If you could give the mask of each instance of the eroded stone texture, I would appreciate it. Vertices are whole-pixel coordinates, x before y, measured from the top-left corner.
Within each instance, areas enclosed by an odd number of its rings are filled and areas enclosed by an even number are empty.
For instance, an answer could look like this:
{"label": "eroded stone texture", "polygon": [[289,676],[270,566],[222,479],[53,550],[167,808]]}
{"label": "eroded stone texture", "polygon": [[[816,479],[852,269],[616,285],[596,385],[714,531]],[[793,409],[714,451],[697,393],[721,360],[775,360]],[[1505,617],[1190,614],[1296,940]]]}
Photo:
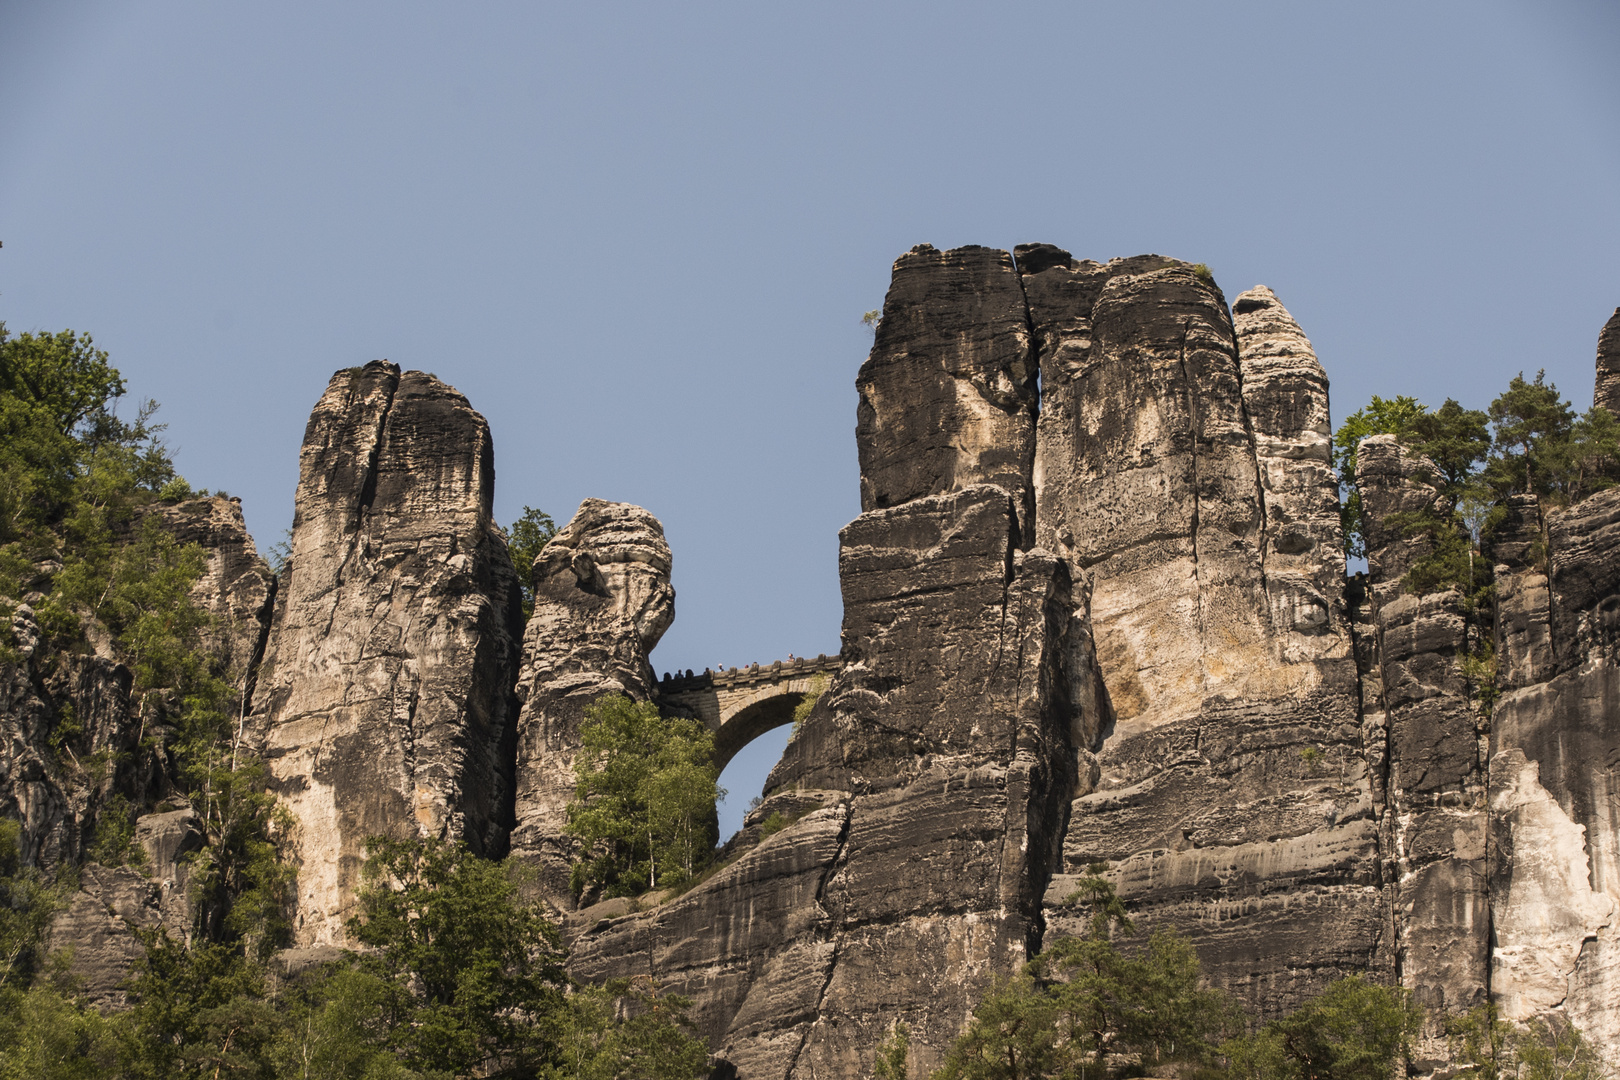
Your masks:
{"label": "eroded stone texture", "polygon": [[1601,1046],[1620,1045],[1620,862],[1620,630],[1620,490],[1610,490],[1543,516],[1544,533],[1526,524],[1521,542],[1499,554],[1498,591],[1508,615],[1498,624],[1503,693],[1495,708],[1492,727],[1493,841],[1497,850],[1494,929],[1501,943],[1494,972],[1502,985],[1504,1011],[1516,1019],[1557,1007]]}
{"label": "eroded stone texture", "polygon": [[[1242,993],[1269,1012],[1290,1007],[1334,977],[1372,964],[1382,932],[1374,807],[1358,714],[1356,676],[1346,620],[1335,480],[1326,461],[1327,384],[1305,337],[1267,289],[1244,294],[1243,319],[1234,330],[1219,289],[1195,267],[1155,255],[1095,264],[1046,245],[1016,249],[1040,364],[1042,397],[1036,458],[1037,542],[1063,554],[1090,587],[1090,628],[1111,711],[1091,742],[1081,742],[1080,781],[1057,874],[1046,893],[1048,934],[1083,929],[1062,902],[1091,863],[1102,861],[1145,925],[1175,924],[1192,935],[1211,978]],[[1302,892],[1312,896],[1310,917],[1301,921]]]}
{"label": "eroded stone texture", "polygon": [[1617,308],[1600,333],[1598,343],[1594,400],[1594,405],[1605,407],[1620,416],[1620,308]]}
{"label": "eroded stone texture", "polygon": [[1239,350],[1244,406],[1251,427],[1265,515],[1262,565],[1273,625],[1284,637],[1290,660],[1306,659],[1343,643],[1333,606],[1342,602],[1345,572],[1337,474],[1332,469],[1328,379],[1307,338],[1270,289],[1258,286],[1237,296],[1232,309]]}
{"label": "eroded stone texture", "polygon": [[268,564],[260,557],[243,521],[240,499],[215,496],[188,500],[157,512],[166,530],[182,543],[197,543],[207,558],[206,570],[190,592],[193,602],[214,617],[199,645],[212,656],[220,671],[237,687],[239,702],[244,703],[251,697],[251,677],[266,645],[276,583]]}
{"label": "eroded stone texture", "polygon": [[1489,899],[1486,871],[1486,784],[1479,741],[1484,721],[1473,705],[1461,664],[1470,647],[1460,594],[1453,590],[1420,596],[1408,592],[1403,579],[1415,562],[1429,552],[1431,541],[1394,516],[1433,506],[1440,494],[1440,478],[1432,462],[1407,451],[1392,435],[1364,439],[1357,450],[1357,478],[1365,514],[1369,596],[1379,672],[1376,688],[1363,686],[1367,711],[1382,714],[1385,785],[1381,846],[1393,876],[1387,899],[1393,906],[1401,980],[1430,1012],[1428,1053],[1443,1054],[1440,1020],[1447,1011],[1465,1010],[1482,1001],[1489,976]]}
{"label": "eroded stone texture", "polygon": [[1019,499],[1020,521],[1029,521],[1028,480],[1034,452],[1036,381],[1023,296],[1011,256],[1005,251],[973,246],[942,252],[923,244],[897,259],[873,349],[858,375],[857,447],[860,461],[862,510],[874,510],[979,484],[999,485]]}
{"label": "eroded stone texture", "polygon": [[[15,658],[0,664],[0,814],[20,821],[19,853],[24,863],[52,870],[81,860],[101,808],[117,793],[139,804],[149,786],[159,786],[163,778],[150,776],[152,756],[137,752],[141,725],[130,706],[131,671],[109,656],[57,650],[49,644],[26,603],[15,608],[10,619],[10,645]],[[112,771],[92,774],[81,763],[101,757],[114,763]]]}
{"label": "eroded stone texture", "polygon": [[670,584],[671,554],[659,521],[641,507],[587,498],[574,517],[545,547],[532,568],[536,603],[526,631],[517,693],[522,703],[516,747],[514,855],[537,866],[542,893],[559,908],[573,906],[568,871],[574,849],[563,833],[566,806],[576,790],[573,767],[583,709],[604,695],[621,694],[639,701],[649,700],[655,683],[648,656],[674,618],[674,590]]}
{"label": "eroded stone texture", "polygon": [[432,376],[377,362],[337,373],[311,416],[301,455],[290,561],[253,704],[274,789],[297,824],[291,845],[299,861],[297,939],[303,945],[338,943],[353,903],[367,836],[429,835],[465,841],[477,854],[504,854],[508,830],[520,594],[505,543],[492,520],[493,452],[486,424],[461,395]]}

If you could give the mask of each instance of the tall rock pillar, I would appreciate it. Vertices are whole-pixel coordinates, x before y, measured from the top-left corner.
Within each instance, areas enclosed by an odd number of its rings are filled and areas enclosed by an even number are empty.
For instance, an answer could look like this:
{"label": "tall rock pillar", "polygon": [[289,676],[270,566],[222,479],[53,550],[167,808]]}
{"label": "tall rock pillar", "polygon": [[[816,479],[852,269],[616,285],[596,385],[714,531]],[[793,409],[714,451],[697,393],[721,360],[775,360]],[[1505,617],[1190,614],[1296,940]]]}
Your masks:
{"label": "tall rock pillar", "polygon": [[672,558],[659,520],[638,506],[587,498],[574,517],[546,546],[532,567],[519,570],[533,575],[535,607],[524,634],[523,662],[517,691],[523,707],[518,721],[515,823],[511,853],[538,868],[542,894],[559,909],[573,906],[569,878],[573,849],[564,832],[566,807],[575,794],[574,758],[579,746],[578,729],[585,708],[603,695],[624,695],[640,702],[650,699],[654,677],[647,657],[674,619],[674,591],[670,583]]}
{"label": "tall rock pillar", "polygon": [[510,825],[511,761],[521,597],[505,543],[492,520],[493,451],[487,425],[460,394],[431,375],[377,362],[336,373],[312,415],[304,439],[289,562],[257,688],[253,724],[263,742],[273,790],[292,814],[298,871],[296,935],[301,944],[341,943],[354,902],[368,836],[428,836],[463,841],[477,854],[503,855]]}
{"label": "tall rock pillar", "polygon": [[1391,890],[1400,979],[1431,1014],[1431,1035],[1438,1037],[1439,1019],[1447,1013],[1466,1010],[1483,1000],[1488,983],[1490,913],[1486,861],[1486,780],[1480,740],[1485,722],[1472,703],[1462,665],[1469,647],[1460,594],[1451,590],[1419,596],[1406,590],[1404,576],[1431,548],[1425,536],[1410,536],[1395,515],[1423,510],[1440,496],[1438,471],[1428,459],[1412,454],[1390,434],[1366,438],[1357,450],[1357,479],[1366,520],[1369,594],[1380,676],[1365,705],[1371,731],[1382,729],[1387,774],[1382,843],[1392,873]]}
{"label": "tall rock pillar", "polygon": [[1236,326],[1207,270],[1152,254],[1098,264],[1045,244],[1015,249],[1040,365],[1042,395],[1035,469],[1038,542],[1065,557],[1074,575],[1088,580],[1098,665],[1110,708],[1093,742],[1081,746],[1081,776],[1057,873],[1047,893],[1048,933],[1084,931],[1061,901],[1091,864],[1101,861],[1143,926],[1174,925],[1190,936],[1210,977],[1271,1013],[1288,1010],[1335,978],[1373,965],[1382,933],[1376,827],[1343,594],[1343,561],[1332,472],[1327,462],[1327,384],[1308,341],[1271,291],[1259,287],[1239,297]]}

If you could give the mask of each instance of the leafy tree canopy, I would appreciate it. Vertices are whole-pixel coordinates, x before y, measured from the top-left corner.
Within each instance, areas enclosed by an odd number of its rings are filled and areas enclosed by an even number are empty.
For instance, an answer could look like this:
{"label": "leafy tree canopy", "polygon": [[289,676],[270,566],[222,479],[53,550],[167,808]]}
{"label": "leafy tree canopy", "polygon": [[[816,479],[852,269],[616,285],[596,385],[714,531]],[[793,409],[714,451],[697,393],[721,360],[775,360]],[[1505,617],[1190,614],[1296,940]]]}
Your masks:
{"label": "leafy tree canopy", "polygon": [[633,895],[651,889],[676,887],[690,879],[705,865],[715,841],[715,804],[720,795],[712,735],[699,720],[662,716],[655,705],[609,694],[588,706],[580,726],[580,749],[575,759],[576,797],[568,806],[566,832],[580,842],[580,859],[574,864],[572,882],[576,894],[598,889],[606,896]]}
{"label": "leafy tree canopy", "polygon": [[559,529],[549,514],[525,505],[522,516],[508,529],[508,540],[511,557],[523,590],[523,615],[526,622],[532,614],[534,603],[533,568],[536,559]]}

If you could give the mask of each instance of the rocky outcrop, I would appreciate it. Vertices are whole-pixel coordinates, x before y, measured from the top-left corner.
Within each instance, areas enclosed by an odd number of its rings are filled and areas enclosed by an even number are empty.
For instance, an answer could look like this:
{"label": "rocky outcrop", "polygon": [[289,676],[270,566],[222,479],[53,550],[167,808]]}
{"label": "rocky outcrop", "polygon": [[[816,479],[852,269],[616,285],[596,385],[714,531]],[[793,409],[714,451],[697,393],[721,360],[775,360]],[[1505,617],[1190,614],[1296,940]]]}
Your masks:
{"label": "rocky outcrop", "polygon": [[537,867],[541,892],[558,908],[572,907],[569,871],[573,848],[564,833],[566,804],[573,798],[579,725],[586,707],[603,695],[620,694],[642,702],[650,698],[655,683],[648,656],[674,618],[674,590],[670,584],[671,554],[658,519],[640,507],[587,498],[571,521],[546,545],[532,568],[535,605],[524,634],[522,666],[516,692],[523,705],[516,726],[515,823],[511,853]]}
{"label": "rocky outcrop", "polygon": [[1491,987],[1510,1019],[1557,1009],[1602,1046],[1620,1046],[1620,822],[1615,809],[1620,800],[1620,573],[1620,490],[1610,489],[1568,508],[1541,513],[1532,497],[1516,500],[1504,539],[1495,548],[1500,601],[1497,642],[1500,697],[1493,712],[1491,733],[1492,837],[1496,857],[1491,884],[1495,949]]}
{"label": "rocky outcrop", "polygon": [[1345,574],[1338,478],[1332,466],[1328,379],[1307,337],[1270,289],[1260,285],[1237,296],[1232,308],[1239,353],[1243,402],[1251,433],[1262,496],[1265,544],[1261,560],[1273,629],[1283,636],[1286,659],[1298,661],[1331,654],[1342,641],[1342,631],[1334,634],[1334,606],[1342,604]]}
{"label": "rocky outcrop", "polygon": [[984,484],[1000,486],[1020,499],[1020,522],[1029,523],[1029,477],[1034,455],[1037,373],[1030,354],[1029,326],[1019,279],[1008,252],[974,246],[944,252],[922,244],[897,260],[872,352],[858,374],[857,442],[863,511],[897,506],[915,499]]}
{"label": "rocky outcrop", "polygon": [[1482,1001],[1488,984],[1490,906],[1486,859],[1486,776],[1481,752],[1484,718],[1473,702],[1462,665],[1470,650],[1462,598],[1455,589],[1419,596],[1407,589],[1404,576],[1432,548],[1429,538],[1406,527],[1402,517],[1434,505],[1440,494],[1440,477],[1432,462],[1409,452],[1391,434],[1364,439],[1357,452],[1357,478],[1365,510],[1369,594],[1377,679],[1363,688],[1365,722],[1384,770],[1381,847],[1390,876],[1385,900],[1391,905],[1396,937],[1391,944],[1401,980],[1431,1013],[1431,1036],[1437,1039],[1443,1014],[1468,1009]]}
{"label": "rocky outcrop", "polygon": [[1327,382],[1303,334],[1268,289],[1241,296],[1235,326],[1218,288],[1202,269],[1154,255],[1096,264],[1043,244],[1016,249],[1040,362],[1042,397],[1036,465],[1037,540],[1063,556],[1090,587],[1090,628],[1109,709],[1092,742],[1081,741],[1081,782],[1047,899],[1048,934],[1080,929],[1062,902],[1089,865],[1103,861],[1146,925],[1173,924],[1190,933],[1211,976],[1269,1011],[1287,1008],[1335,976],[1372,965],[1382,936],[1375,810],[1358,715],[1357,687],[1346,613],[1335,482],[1327,461]]}
{"label": "rocky outcrop", "polygon": [[298,861],[297,938],[302,946],[338,942],[352,906],[368,836],[417,834],[461,840],[480,855],[504,855],[510,820],[520,590],[505,543],[491,517],[494,478],[493,449],[486,424],[461,395],[433,376],[378,362],[337,373],[311,416],[301,453],[291,552],[254,698],[254,721],[275,791],[296,822],[291,847]]}
{"label": "rocky outcrop", "polygon": [[275,577],[246,530],[239,499],[217,496],[188,500],[156,511],[165,529],[181,543],[196,543],[206,556],[206,570],[190,591],[194,603],[213,617],[200,643],[237,689],[240,712],[251,697],[252,681],[267,640],[276,584]]}
{"label": "rocky outcrop", "polygon": [[1603,407],[1620,416],[1620,308],[1617,308],[1600,333],[1598,342],[1594,405]]}
{"label": "rocky outcrop", "polygon": [[[10,646],[0,669],[0,801],[0,814],[20,822],[19,853],[25,863],[53,869],[80,861],[93,831],[98,808],[121,787],[131,793],[138,785],[139,762],[134,761],[140,726],[130,705],[131,671],[111,658],[52,648],[35,619],[32,607],[19,605],[10,617]],[[112,761],[115,769],[92,771],[85,765],[100,758]]]}

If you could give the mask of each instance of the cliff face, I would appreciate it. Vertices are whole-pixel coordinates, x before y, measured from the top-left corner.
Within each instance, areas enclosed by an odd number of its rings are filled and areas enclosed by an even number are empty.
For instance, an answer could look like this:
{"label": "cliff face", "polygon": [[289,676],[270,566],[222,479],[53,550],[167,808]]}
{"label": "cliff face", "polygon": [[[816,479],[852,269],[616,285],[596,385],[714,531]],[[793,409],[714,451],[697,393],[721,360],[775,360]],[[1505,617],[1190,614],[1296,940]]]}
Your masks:
{"label": "cliff face", "polygon": [[[488,427],[463,397],[433,377],[380,362],[336,373],[308,422],[288,570],[272,579],[228,499],[198,500],[158,510],[163,526],[209,555],[193,599],[216,616],[210,646],[240,688],[245,728],[292,818],[300,945],[342,943],[367,836],[439,835],[535,866],[539,892],[563,916],[578,978],[649,976],[686,997],[724,1076],[861,1076],[896,1019],[911,1027],[913,1072],[934,1067],[986,988],[1078,923],[1065,902],[1079,876],[1100,862],[1143,929],[1173,925],[1196,945],[1208,977],[1273,1016],[1351,972],[1403,984],[1434,1012],[1423,1053],[1440,1061],[1439,1016],[1493,997],[1513,1019],[1558,1011],[1602,1043],[1620,1039],[1620,491],[1554,511],[1517,497],[1494,535],[1496,704],[1487,712],[1481,644],[1456,593],[1413,596],[1400,583],[1428,543],[1399,524],[1440,495],[1433,464],[1384,435],[1358,449],[1369,570],[1346,580],[1325,373],[1302,329],[1263,285],[1227,301],[1204,268],[1153,255],[1095,263],[1044,244],[1014,250],[917,248],[898,259],[872,351],[857,377],[861,515],[839,533],[844,620],[838,669],[793,739],[721,869],[680,896],[575,908],[564,827],[582,710],[604,693],[661,701],[648,657],[675,615],[670,550],[658,520],[640,507],[588,499],[532,566],[515,568],[490,515],[495,471]],[[142,755],[128,672],[102,643],[83,655],[51,652],[25,604],[12,615],[13,649],[0,664],[0,810],[21,821],[24,857],[42,865],[83,862],[97,816],[117,793],[157,808],[135,823],[148,871],[89,865],[53,932],[98,1000],[116,1006],[139,926],[189,927],[185,854],[206,841],[192,811],[166,799],[164,764]],[[728,747],[789,716],[808,683],[759,675],[728,734]],[[1599,338],[1597,402],[1620,410],[1620,313]],[[50,735],[69,714],[79,727],[66,750],[121,762],[96,784],[75,778]],[[533,575],[535,612],[522,628],[517,574]],[[773,813],[792,823],[767,838],[757,826]]]}
{"label": "cliff face", "polygon": [[376,362],[337,373],[312,414],[303,445],[289,561],[255,695],[253,723],[277,793],[296,823],[290,847],[299,863],[296,932],[301,945],[339,943],[355,897],[367,837],[425,835],[461,840],[480,855],[504,855],[508,831],[516,709],[511,690],[517,667],[521,596],[506,546],[492,520],[493,450],[486,424],[461,395],[432,376]]}

